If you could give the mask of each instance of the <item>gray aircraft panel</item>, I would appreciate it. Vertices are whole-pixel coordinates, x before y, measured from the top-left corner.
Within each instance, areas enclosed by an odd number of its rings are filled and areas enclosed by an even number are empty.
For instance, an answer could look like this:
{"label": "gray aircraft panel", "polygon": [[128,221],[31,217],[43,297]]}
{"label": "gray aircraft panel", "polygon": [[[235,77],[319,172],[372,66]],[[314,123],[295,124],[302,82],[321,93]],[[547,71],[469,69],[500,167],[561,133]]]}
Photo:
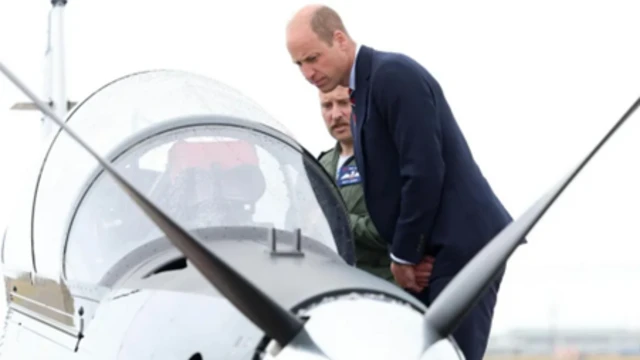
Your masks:
{"label": "gray aircraft panel", "polygon": [[[280,303],[285,308],[295,308],[318,295],[329,292],[340,293],[358,290],[370,289],[410,303],[418,309],[424,311],[425,307],[414,297],[390,282],[376,277],[371,277],[368,273],[344,264],[341,258],[319,245],[301,249],[303,256],[281,256],[270,254],[271,246],[268,240],[259,241],[247,235],[244,241],[232,240],[212,240],[207,237],[205,229],[197,233],[203,242],[243,275]],[[159,267],[172,260],[183,257],[177,250],[168,248],[167,255],[160,257],[150,265],[142,267],[117,286],[127,289],[159,289],[209,294],[214,295],[218,291],[202,285],[206,281],[189,265],[184,269],[173,270],[143,278],[153,267]],[[281,251],[289,251],[295,247],[293,241],[280,240]],[[313,244],[313,240],[306,243]]]}

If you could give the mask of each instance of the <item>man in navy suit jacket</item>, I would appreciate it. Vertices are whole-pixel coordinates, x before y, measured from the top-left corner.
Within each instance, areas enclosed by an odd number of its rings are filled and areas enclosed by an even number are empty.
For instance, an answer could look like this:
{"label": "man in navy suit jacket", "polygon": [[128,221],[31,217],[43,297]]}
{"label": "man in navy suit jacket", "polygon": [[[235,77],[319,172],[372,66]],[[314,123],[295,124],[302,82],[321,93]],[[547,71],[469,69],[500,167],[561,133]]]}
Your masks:
{"label": "man in navy suit jacket", "polygon": [[[294,16],[287,28],[287,46],[292,59],[300,68],[306,79],[325,93],[341,85],[350,88],[356,106],[351,124],[356,158],[371,219],[381,235],[389,244],[392,271],[397,282],[428,305],[471,258],[512,220],[479,169],[438,83],[425,68],[409,57],[401,54],[378,51],[365,46],[358,46],[349,36],[338,14],[326,6],[306,6]],[[485,351],[503,269],[479,302],[468,314],[453,334],[468,360],[481,360]],[[435,258],[427,288],[416,279],[416,266],[430,256]]]}

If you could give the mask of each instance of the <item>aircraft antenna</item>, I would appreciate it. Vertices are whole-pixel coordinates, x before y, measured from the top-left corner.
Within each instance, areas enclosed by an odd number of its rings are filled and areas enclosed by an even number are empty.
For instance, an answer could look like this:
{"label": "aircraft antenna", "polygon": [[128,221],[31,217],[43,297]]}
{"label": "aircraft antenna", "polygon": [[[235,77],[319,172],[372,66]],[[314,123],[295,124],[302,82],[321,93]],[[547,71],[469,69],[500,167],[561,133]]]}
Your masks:
{"label": "aircraft antenna", "polygon": [[[52,6],[48,15],[46,51],[44,55],[43,88],[43,96],[48,104],[61,119],[65,119],[69,110],[78,103],[67,100],[66,86],[65,56],[64,39],[64,10],[68,0],[51,0]],[[52,132],[52,120],[43,114],[41,130],[41,136],[43,140],[48,139]],[[29,111],[38,110],[34,103],[26,102],[18,102],[12,105],[11,110],[24,110]]]}

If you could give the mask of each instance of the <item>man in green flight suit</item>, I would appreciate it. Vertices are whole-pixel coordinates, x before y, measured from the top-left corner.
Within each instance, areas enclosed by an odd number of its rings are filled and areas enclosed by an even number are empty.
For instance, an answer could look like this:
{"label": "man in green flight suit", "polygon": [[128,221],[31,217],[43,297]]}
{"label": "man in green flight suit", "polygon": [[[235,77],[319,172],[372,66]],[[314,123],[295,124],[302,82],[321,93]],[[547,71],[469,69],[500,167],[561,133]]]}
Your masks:
{"label": "man in green flight suit", "polygon": [[356,250],[356,266],[363,270],[393,282],[393,276],[390,270],[390,261],[387,244],[379,235],[370,218],[366,207],[360,178],[353,153],[353,142],[350,127],[351,106],[348,89],[344,87],[338,87],[330,93],[319,93],[323,118],[330,134],[337,141],[335,146],[331,149],[321,153],[318,159],[324,168],[336,182],[349,212]]}

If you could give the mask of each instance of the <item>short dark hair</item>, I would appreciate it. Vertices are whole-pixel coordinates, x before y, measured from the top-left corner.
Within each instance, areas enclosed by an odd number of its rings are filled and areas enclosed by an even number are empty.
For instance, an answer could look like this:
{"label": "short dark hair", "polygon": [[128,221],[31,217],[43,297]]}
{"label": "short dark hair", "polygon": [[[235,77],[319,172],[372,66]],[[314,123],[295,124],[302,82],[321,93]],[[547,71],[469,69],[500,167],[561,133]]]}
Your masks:
{"label": "short dark hair", "polygon": [[327,6],[322,6],[314,12],[311,18],[311,27],[314,33],[316,33],[321,40],[331,46],[333,43],[333,36],[335,31],[339,30],[343,32],[348,36],[347,32],[341,18],[335,10]]}

